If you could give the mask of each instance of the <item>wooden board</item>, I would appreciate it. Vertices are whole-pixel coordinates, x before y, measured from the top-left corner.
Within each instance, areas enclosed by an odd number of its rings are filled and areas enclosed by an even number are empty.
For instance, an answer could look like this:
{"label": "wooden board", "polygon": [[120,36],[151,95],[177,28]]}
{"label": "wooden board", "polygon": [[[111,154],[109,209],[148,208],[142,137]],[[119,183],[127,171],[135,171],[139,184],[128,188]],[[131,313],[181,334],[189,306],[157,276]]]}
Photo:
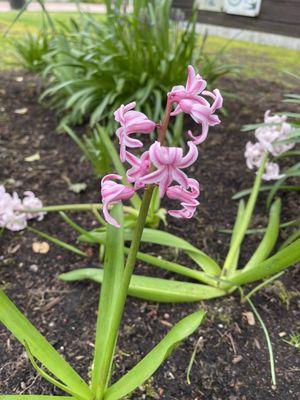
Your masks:
{"label": "wooden board", "polygon": [[[226,14],[222,12],[215,12],[199,10],[198,20],[201,22],[215,25],[228,26],[228,27],[261,31],[290,36],[300,38],[300,0],[262,0],[262,5],[260,15],[253,18]],[[193,0],[173,0],[173,6],[176,7],[181,8],[189,15],[192,8]]]}

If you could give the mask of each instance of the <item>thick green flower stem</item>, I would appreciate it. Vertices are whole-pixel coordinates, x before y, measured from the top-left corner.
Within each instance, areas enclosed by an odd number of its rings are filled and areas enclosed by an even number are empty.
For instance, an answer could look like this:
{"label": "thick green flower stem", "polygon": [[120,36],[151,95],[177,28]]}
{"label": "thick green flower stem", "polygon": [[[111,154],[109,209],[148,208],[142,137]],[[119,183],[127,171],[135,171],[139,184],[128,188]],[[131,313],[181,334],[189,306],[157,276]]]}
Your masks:
{"label": "thick green flower stem", "polygon": [[96,396],[96,400],[102,400],[109,383],[111,375],[112,364],[118,332],[122,317],[127,295],[130,282],[136,261],[138,251],[149,208],[154,187],[150,185],[146,190],[143,197],[139,214],[133,234],[132,240],[128,256],[126,262],[118,295],[114,309],[115,311],[111,325],[111,336],[105,350],[105,355],[102,359],[99,369],[99,375],[97,379]]}
{"label": "thick green flower stem", "polygon": [[250,223],[253,212],[256,202],[261,184],[263,172],[264,172],[266,163],[268,158],[267,152],[264,156],[262,163],[257,173],[251,194],[247,203],[240,226],[238,227],[238,231],[231,245],[224,264],[222,271],[221,277],[228,278],[234,271],[238,264],[234,262],[235,258],[244,239],[247,230]]}
{"label": "thick green flower stem", "polygon": [[[112,369],[112,365],[118,333],[124,309],[129,287],[130,281],[133,273],[142,236],[151,202],[152,196],[154,189],[154,185],[150,185],[145,190],[139,212],[132,238],[131,244],[126,261],[125,267],[123,273],[118,295],[114,307],[115,312],[111,322],[110,337],[107,343],[104,356],[101,360],[101,364],[98,368],[99,374],[97,378],[96,387],[92,389],[96,396],[96,400],[103,400],[111,377]],[[164,142],[166,133],[170,117],[171,107],[171,103],[168,98],[166,109],[164,116],[163,122],[159,130],[158,140],[162,145]],[[152,165],[152,170],[154,169]]]}

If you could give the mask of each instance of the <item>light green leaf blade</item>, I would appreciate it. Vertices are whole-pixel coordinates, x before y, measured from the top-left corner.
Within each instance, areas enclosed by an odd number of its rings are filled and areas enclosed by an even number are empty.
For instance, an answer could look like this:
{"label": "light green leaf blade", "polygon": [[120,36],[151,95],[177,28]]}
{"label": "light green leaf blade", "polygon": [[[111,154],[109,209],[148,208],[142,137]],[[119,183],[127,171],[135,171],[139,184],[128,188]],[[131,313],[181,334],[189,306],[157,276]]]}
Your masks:
{"label": "light green leaf blade", "polygon": [[[151,277],[147,277],[139,275],[132,275],[129,288],[128,295],[146,300],[160,302],[168,302],[173,303],[180,302],[192,302],[210,299],[220,297],[227,294],[224,290],[206,285],[164,279]],[[59,279],[70,282],[88,279],[99,283],[103,283],[103,270],[95,268],[84,268],[59,275]]]}
{"label": "light green leaf blade", "polygon": [[87,399],[91,399],[92,395],[88,386],[75,371],[26,318],[8,298],[3,291],[0,291],[0,320],[7,329],[17,338],[20,343],[24,345],[25,341],[30,347],[32,354],[55,376],[59,379],[67,386],[71,388],[81,397]]}
{"label": "light green leaf blade", "polygon": [[119,400],[130,393],[139,386],[144,383],[147,379],[151,377],[154,373],[170,354],[179,343],[194,332],[202,322],[205,315],[205,311],[197,311],[182,320],[173,327],[170,331],[153,350],[149,353],[134,367],[118,381],[111,386],[105,393],[104,400]]}
{"label": "light green leaf blade", "polygon": [[244,270],[250,269],[254,266],[261,262],[268,257],[271,252],[276,244],[279,232],[280,220],[281,204],[281,200],[277,199],[274,203],[270,209],[268,226],[265,233],[263,238],[258,247],[248,262],[243,269]]}
{"label": "light green leaf blade", "polygon": [[[178,237],[167,232],[146,228],[145,227],[141,240],[142,242],[158,244],[164,246],[172,247],[183,250],[206,272],[213,275],[219,275],[221,270],[217,263],[213,259],[197,248],[192,245],[188,242]],[[106,236],[106,232],[90,232],[90,235],[80,235],[78,239],[89,243],[93,242],[91,235],[94,239],[94,243],[98,243],[99,239],[102,243]],[[128,241],[132,239],[132,231],[125,231],[125,240]]]}
{"label": "light green leaf blade", "polygon": [[278,273],[284,270],[300,261],[300,238],[285,248],[266,260],[260,263],[256,266],[248,270],[244,271],[238,271],[230,277],[230,282],[238,285],[242,285],[248,283],[263,279],[267,277]]}
{"label": "light green leaf blade", "polygon": [[115,346],[117,338],[117,331],[115,328],[115,319],[118,312],[116,309],[117,300],[122,282],[124,267],[124,254],[123,249],[124,243],[123,216],[122,205],[118,204],[112,209],[111,214],[118,222],[121,226],[119,229],[111,225],[107,225],[107,238],[104,263],[103,282],[99,303],[99,308],[96,332],[96,340],[92,376],[92,390],[94,395],[100,396],[106,388],[109,382],[111,365]]}

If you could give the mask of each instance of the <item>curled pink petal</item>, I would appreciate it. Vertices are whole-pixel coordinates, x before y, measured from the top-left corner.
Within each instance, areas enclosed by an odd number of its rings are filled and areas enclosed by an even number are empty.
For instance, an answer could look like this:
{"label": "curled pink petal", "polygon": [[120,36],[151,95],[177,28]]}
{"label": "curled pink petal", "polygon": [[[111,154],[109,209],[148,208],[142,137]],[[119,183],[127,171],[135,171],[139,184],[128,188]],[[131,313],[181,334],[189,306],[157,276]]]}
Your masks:
{"label": "curled pink petal", "polygon": [[126,160],[132,167],[127,171],[126,175],[129,182],[134,183],[134,188],[137,189],[141,188],[145,186],[145,183],[141,182],[141,178],[148,174],[150,169],[151,164],[150,159],[149,152],[147,151],[145,152],[144,152],[140,158],[139,158],[128,152],[126,152]]}
{"label": "curled pink petal", "polygon": [[139,147],[143,146],[142,142],[136,139],[129,138],[129,135],[135,133],[149,134],[156,128],[156,124],[152,121],[144,114],[140,112],[132,110],[137,104],[134,102],[125,105],[121,105],[119,109],[115,111],[114,116],[115,116],[115,120],[121,124],[121,127],[117,129],[116,133],[119,140],[120,148],[120,158],[123,163],[126,159],[126,147],[132,148]]}
{"label": "curled pink petal", "polygon": [[110,224],[120,228],[120,224],[110,215],[108,210],[109,206],[119,203],[123,200],[128,200],[134,195],[135,191],[133,188],[114,182],[113,179],[121,180],[123,178],[119,175],[115,174],[110,174],[103,177],[101,181],[101,193],[103,205],[103,213],[106,221]]}
{"label": "curled pink petal", "polygon": [[177,147],[168,147],[162,146],[159,142],[155,142],[149,149],[149,154],[150,160],[157,169],[156,170],[141,178],[141,182],[145,184],[155,184],[159,186],[159,191],[160,197],[163,197],[167,189],[174,180],[185,188],[188,186],[188,178],[184,172],[180,169],[186,168],[196,161],[198,155],[198,151],[195,145],[191,141],[188,143],[189,147],[189,151],[186,156],[183,156],[183,152],[181,148]]}
{"label": "curled pink petal", "polygon": [[196,210],[196,208],[199,204],[198,200],[196,200],[200,193],[199,184],[196,180],[192,179],[188,179],[188,184],[186,189],[181,186],[172,186],[167,189],[166,193],[168,198],[173,200],[177,200],[181,202],[182,209],[178,210],[169,210],[168,213],[170,215],[177,218],[192,218]]}
{"label": "curled pink petal", "polygon": [[[189,135],[193,140],[195,144],[200,144],[206,139],[208,132],[210,126],[214,126],[220,123],[219,117],[214,113],[223,106],[223,98],[219,90],[215,89],[212,91],[203,90],[206,88],[206,83],[198,73],[197,76],[194,69],[191,65],[188,68],[188,76],[186,86],[175,86],[168,95],[169,100],[176,105],[175,110],[169,115],[176,116],[182,112],[191,116],[197,124],[202,125],[202,131],[199,136],[195,136],[189,131]],[[202,96],[207,96],[214,100],[212,104],[211,104]]]}

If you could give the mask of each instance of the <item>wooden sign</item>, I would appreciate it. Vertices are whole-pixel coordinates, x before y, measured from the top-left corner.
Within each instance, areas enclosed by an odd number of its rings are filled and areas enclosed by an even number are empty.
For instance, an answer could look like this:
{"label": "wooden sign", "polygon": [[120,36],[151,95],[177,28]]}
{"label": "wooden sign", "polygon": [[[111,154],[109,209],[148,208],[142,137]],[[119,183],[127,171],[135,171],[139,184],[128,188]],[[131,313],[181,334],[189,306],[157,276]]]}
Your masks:
{"label": "wooden sign", "polygon": [[223,10],[224,2],[224,0],[199,0],[197,1],[198,7],[201,10],[215,11],[219,12]]}
{"label": "wooden sign", "polygon": [[224,11],[229,14],[233,14],[238,15],[253,17],[258,16],[260,11],[261,5],[261,0],[225,0],[224,3]]}

